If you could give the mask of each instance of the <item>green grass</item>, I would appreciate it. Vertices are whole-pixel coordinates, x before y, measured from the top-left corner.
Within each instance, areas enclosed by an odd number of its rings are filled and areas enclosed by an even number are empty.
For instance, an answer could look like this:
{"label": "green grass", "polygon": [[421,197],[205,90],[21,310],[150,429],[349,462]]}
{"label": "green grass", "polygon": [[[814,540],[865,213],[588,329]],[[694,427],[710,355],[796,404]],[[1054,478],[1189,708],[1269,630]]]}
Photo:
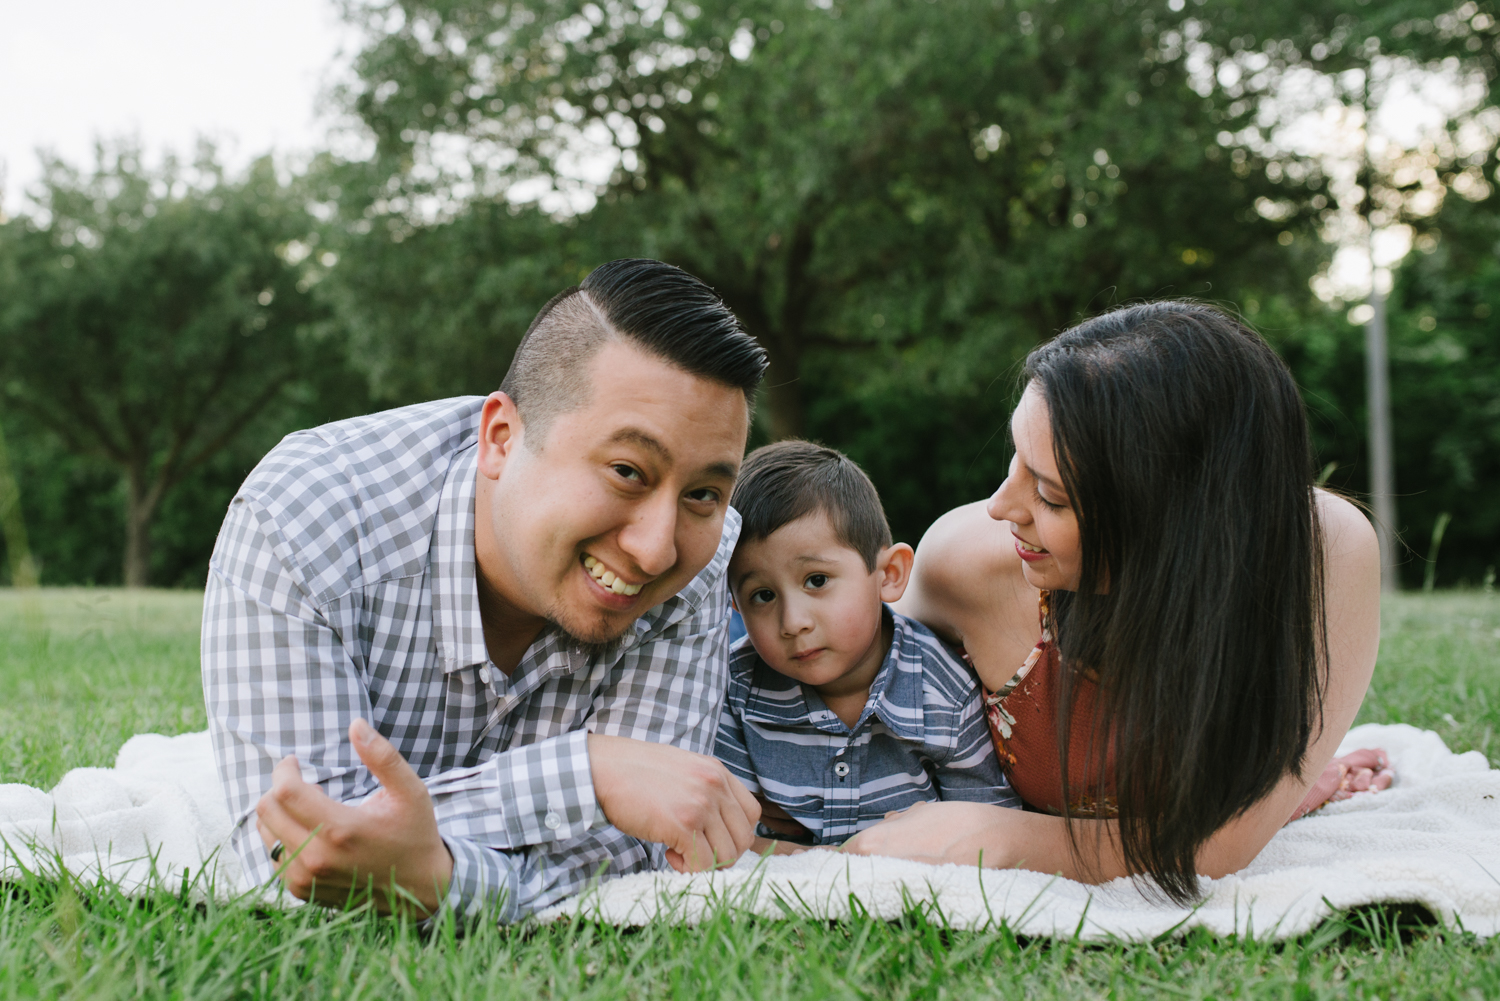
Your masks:
{"label": "green grass", "polygon": [[[1274,944],[1201,935],[1149,945],[1082,946],[1066,941],[1017,941],[1005,928],[983,933],[951,932],[930,913],[916,912],[897,923],[860,919],[838,923],[754,920],[723,913],[695,929],[656,925],[632,932],[590,923],[498,929],[480,923],[460,940],[448,924],[425,936],[401,921],[309,909],[263,914],[241,906],[194,907],[167,889],[144,901],[125,900],[110,888],[31,880],[0,890],[0,997],[322,998],[781,997],[871,998],[1149,996],[1196,997],[1500,997],[1500,943],[1437,928],[1398,908],[1372,908],[1339,916],[1300,940]],[[70,767],[109,764],[123,740],[139,731],[180,732],[204,726],[197,674],[198,594],[58,589],[29,595],[0,592],[0,780],[50,786]],[[1402,596],[1387,602],[1380,666],[1360,721],[1405,722],[1438,730],[1455,750],[1480,749],[1500,764],[1500,595],[1456,594]]]}

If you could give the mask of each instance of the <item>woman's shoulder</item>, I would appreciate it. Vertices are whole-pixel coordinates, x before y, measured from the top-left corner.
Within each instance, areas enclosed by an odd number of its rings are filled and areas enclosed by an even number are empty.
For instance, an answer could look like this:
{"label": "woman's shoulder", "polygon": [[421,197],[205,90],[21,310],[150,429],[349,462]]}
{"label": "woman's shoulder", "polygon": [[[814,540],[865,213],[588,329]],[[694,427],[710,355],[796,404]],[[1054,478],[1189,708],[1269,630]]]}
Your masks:
{"label": "woman's shoulder", "polygon": [[1340,495],[1320,489],[1314,492],[1318,516],[1322,531],[1325,559],[1330,562],[1367,564],[1373,559],[1378,573],[1378,544],[1375,531],[1371,523],[1355,504]]}

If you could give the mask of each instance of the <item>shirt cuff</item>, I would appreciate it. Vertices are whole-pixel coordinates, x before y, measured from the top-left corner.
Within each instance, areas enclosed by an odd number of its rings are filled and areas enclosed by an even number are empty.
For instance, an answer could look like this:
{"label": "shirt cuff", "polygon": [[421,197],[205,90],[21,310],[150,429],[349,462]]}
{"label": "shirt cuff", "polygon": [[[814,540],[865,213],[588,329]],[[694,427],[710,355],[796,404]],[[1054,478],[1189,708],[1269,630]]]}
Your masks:
{"label": "shirt cuff", "polygon": [[505,853],[462,839],[443,837],[453,859],[453,869],[447,894],[440,906],[451,910],[460,918],[471,918],[486,907],[494,907],[498,923],[507,923],[516,919],[520,912],[518,873]]}
{"label": "shirt cuff", "polygon": [[520,846],[566,842],[582,836],[604,822],[594,791],[586,730],[578,730],[558,737],[517,748],[506,754],[499,775],[499,790],[505,802],[504,820],[511,845]]}

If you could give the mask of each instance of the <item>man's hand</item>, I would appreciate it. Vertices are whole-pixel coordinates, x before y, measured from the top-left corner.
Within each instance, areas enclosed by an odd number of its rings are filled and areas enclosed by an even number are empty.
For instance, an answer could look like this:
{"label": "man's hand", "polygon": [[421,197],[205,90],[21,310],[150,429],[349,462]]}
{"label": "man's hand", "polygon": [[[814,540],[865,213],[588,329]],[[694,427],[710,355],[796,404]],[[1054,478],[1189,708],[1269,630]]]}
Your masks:
{"label": "man's hand", "polygon": [[430,795],[420,778],[390,742],[362,719],[356,719],[349,728],[350,742],[382,787],[357,808],[337,803],[316,786],[303,781],[296,757],[285,757],[274,769],[272,788],[257,803],[257,829],[269,852],[279,841],[284,848],[277,867],[280,877],[294,897],[336,907],[371,899],[382,913],[402,908],[425,915],[434,912],[446,894],[454,861],[439,833]]}
{"label": "man's hand", "polygon": [[622,832],[642,840],[666,844],[668,862],[678,871],[700,871],[732,863],[751,847],[761,808],[747,788],[716,759],[671,746],[615,736],[589,734],[588,743],[595,794],[607,820]]}

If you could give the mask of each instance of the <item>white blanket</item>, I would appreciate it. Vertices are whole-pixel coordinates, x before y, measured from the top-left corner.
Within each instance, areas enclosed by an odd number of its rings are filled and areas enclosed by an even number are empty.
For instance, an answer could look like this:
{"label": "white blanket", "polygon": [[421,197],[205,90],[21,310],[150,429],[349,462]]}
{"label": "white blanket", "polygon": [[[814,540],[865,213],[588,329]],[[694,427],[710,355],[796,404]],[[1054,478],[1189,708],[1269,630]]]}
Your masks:
{"label": "white blanket", "polygon": [[[1004,920],[1016,934],[1143,940],[1200,926],[1219,934],[1285,937],[1308,932],[1334,910],[1378,902],[1419,902],[1451,926],[1461,926],[1486,938],[1500,931],[1500,776],[1477,751],[1455,756],[1435,734],[1402,725],[1370,726],[1351,730],[1343,747],[1385,747],[1400,775],[1393,789],[1334,804],[1283,829],[1249,868],[1231,877],[1203,881],[1204,901],[1194,910],[1152,901],[1126,879],[1095,887],[1033,873],[923,864],[818,852],[762,860],[748,854],[732,868],[710,875],[643,874],[610,881],[541,915],[546,919],[581,913],[620,924],[639,924],[656,917],[692,923],[725,904],[774,919],[789,912],[837,919],[857,907],[877,917],[896,918],[914,905],[931,904],[953,927],[980,928]],[[0,880],[16,879],[20,868],[49,873],[60,864],[86,879],[105,877],[136,893],[158,878],[175,887],[190,868],[198,895],[208,887],[220,898],[242,891],[239,865],[225,845],[230,827],[205,733],[178,736],[138,735],[121,748],[114,769],[74,769],[50,794],[22,785],[0,785]]]}

